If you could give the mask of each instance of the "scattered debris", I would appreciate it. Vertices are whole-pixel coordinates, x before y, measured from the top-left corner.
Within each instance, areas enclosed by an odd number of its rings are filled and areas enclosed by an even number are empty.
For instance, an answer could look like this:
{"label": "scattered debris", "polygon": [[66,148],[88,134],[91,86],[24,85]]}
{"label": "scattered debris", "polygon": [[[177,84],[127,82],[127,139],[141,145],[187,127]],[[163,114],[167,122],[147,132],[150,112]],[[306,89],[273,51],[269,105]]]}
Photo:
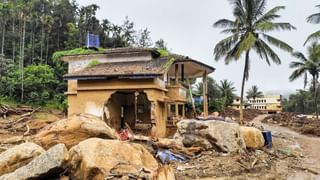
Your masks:
{"label": "scattered debris", "polygon": [[320,121],[315,119],[309,119],[305,116],[300,116],[294,113],[282,112],[283,113],[274,114],[267,117],[263,120],[264,123],[268,123],[275,124],[282,126],[288,127],[294,130],[303,134],[308,134],[318,136],[320,136]]}
{"label": "scattered debris", "polygon": [[175,161],[176,162],[182,163],[187,162],[187,158],[179,154],[175,154],[172,152],[168,150],[160,150],[156,153],[156,157],[159,158],[162,163],[165,164]]}
{"label": "scattered debris", "polygon": [[[221,112],[221,116],[225,118],[229,117],[230,118],[236,120],[238,120],[240,116],[240,111],[229,107],[224,109]],[[247,122],[251,121],[256,117],[262,114],[263,114],[260,110],[250,109],[244,109],[244,121],[248,121]]]}

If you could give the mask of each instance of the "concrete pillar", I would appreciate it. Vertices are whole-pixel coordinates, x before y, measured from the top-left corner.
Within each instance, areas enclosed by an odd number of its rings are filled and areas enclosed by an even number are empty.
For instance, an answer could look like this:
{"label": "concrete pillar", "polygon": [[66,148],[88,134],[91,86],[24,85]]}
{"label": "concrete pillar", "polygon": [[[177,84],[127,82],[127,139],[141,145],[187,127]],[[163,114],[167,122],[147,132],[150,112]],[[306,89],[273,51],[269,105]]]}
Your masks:
{"label": "concrete pillar", "polygon": [[179,117],[179,105],[176,101],[175,106],[175,116],[178,117]]}
{"label": "concrete pillar", "polygon": [[175,85],[178,85],[179,83],[179,65],[177,64],[175,64]]}
{"label": "concrete pillar", "polygon": [[208,114],[208,90],[207,77],[207,73],[208,72],[204,71],[203,76],[203,110],[204,116],[208,116],[209,112]]}
{"label": "concrete pillar", "polygon": [[185,104],[183,104],[182,107],[182,118],[185,118]]}

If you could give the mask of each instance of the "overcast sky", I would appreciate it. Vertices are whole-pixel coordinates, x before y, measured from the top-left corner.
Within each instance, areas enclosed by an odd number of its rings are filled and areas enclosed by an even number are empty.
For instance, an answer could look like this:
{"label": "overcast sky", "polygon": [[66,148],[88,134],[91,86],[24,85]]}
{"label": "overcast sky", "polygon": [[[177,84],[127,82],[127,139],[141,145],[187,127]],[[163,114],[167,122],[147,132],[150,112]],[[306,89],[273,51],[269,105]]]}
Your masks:
{"label": "overcast sky", "polygon": [[[78,4],[82,6],[94,3],[100,6],[97,16],[100,19],[107,19],[116,24],[122,24],[126,15],[135,23],[135,28],[138,29],[148,28],[151,32],[151,36],[154,41],[163,38],[167,42],[168,46],[173,52],[185,55],[201,61],[215,67],[217,71],[211,74],[218,82],[223,79],[227,79],[233,82],[240,93],[242,72],[244,63],[243,58],[226,66],[222,61],[216,62],[213,57],[213,49],[216,43],[227,35],[220,34],[220,29],[213,28],[212,24],[216,21],[222,18],[232,18],[232,10],[228,0],[95,0],[91,1],[85,0],[77,0]],[[314,6],[320,4],[318,0],[268,0],[268,9],[277,6],[286,6],[286,9],[279,12],[282,16],[279,21],[292,23],[297,29],[296,31],[286,32],[275,32],[273,35],[289,43],[294,49],[304,52],[306,48],[302,45],[308,35],[320,28],[320,25],[306,23],[306,16],[320,11]],[[283,93],[293,92],[297,89],[303,88],[303,78],[293,82],[289,82],[288,78],[292,71],[289,67],[289,63],[295,59],[288,54],[282,51],[276,50],[282,60],[280,67],[275,65],[269,66],[265,62],[253,54],[251,63],[250,78],[246,85],[246,90],[253,85],[257,85],[262,91],[269,93],[277,91]]]}

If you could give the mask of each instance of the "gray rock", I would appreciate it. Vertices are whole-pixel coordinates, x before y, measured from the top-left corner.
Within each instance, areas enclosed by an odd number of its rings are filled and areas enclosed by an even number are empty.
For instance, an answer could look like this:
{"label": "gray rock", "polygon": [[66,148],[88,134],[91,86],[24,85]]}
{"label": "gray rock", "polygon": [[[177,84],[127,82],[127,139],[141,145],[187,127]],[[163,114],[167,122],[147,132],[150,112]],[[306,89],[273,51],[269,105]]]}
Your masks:
{"label": "gray rock", "polygon": [[67,162],[68,158],[68,151],[64,144],[58,144],[48,150],[37,157],[28,164],[15,170],[14,172],[7,174],[4,175],[0,177],[0,180],[17,179],[36,179],[43,178],[51,176],[53,176],[62,172],[63,172],[66,167]]}
{"label": "gray rock", "polygon": [[14,171],[19,168],[27,164],[31,161],[36,157],[42,154],[42,153],[46,151],[41,147],[39,145],[32,143],[28,142],[13,147],[0,154],[0,176]]}
{"label": "gray rock", "polygon": [[243,137],[240,131],[240,126],[235,123],[229,123],[221,121],[207,120],[209,121],[189,120],[184,120],[177,123],[178,130],[174,137],[177,141],[182,142],[183,145],[187,147],[195,146],[202,147],[206,149],[214,149],[220,152],[236,152],[245,150],[245,145]]}

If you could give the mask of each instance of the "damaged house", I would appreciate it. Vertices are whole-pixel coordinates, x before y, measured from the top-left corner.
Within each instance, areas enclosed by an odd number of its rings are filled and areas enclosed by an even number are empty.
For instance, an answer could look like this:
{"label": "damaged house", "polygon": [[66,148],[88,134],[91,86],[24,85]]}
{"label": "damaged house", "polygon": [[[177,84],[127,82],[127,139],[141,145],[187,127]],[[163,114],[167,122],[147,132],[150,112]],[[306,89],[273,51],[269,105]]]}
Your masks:
{"label": "damaged house", "polygon": [[66,93],[68,97],[68,115],[75,114],[86,113],[98,116],[102,118],[112,127],[116,129],[120,129],[128,125],[135,131],[139,131],[150,134],[157,137],[165,137],[167,124],[172,124],[172,120],[185,117],[185,105],[187,101],[188,87],[185,82],[187,78],[203,78],[204,115],[208,115],[207,86],[207,75],[214,72],[214,68],[188,57],[179,55],[171,54],[162,50],[139,48],[116,48],[90,54],[72,55],[63,56],[62,60],[68,63],[68,73],[64,77],[68,82],[68,90]]}

